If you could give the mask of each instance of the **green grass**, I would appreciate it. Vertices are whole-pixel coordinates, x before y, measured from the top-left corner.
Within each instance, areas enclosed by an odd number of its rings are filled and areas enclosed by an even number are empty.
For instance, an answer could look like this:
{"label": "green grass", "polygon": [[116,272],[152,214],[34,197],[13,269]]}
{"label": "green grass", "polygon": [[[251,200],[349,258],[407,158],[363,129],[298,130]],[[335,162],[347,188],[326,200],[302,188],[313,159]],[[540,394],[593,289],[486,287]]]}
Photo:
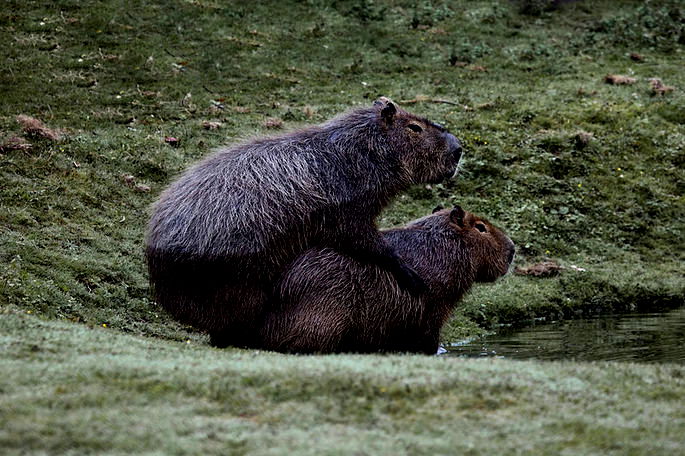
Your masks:
{"label": "green grass", "polygon": [[[519,5],[506,1],[380,1],[234,2],[171,0],[162,2],[8,1],[0,13],[3,67],[0,73],[0,144],[22,133],[15,116],[25,113],[65,132],[60,142],[25,136],[32,149],[0,151],[0,299],[3,346],[2,421],[2,437],[15,452],[259,452],[334,452],[450,453],[452,448],[490,455],[511,447],[554,454],[678,452],[675,430],[684,418],[663,399],[682,392],[682,370],[675,367],[489,362],[407,357],[295,357],[208,348],[206,336],[174,322],[151,301],[141,244],[150,204],[175,175],[222,143],[274,132],[264,124],[270,118],[282,119],[285,129],[318,122],[384,94],[398,101],[432,99],[456,103],[406,102],[404,107],[447,125],[467,146],[461,176],[444,184],[412,188],[381,216],[382,227],[401,225],[441,205],[459,204],[494,221],[516,241],[518,266],[552,258],[567,268],[556,278],[540,279],[511,275],[495,285],[475,287],[444,333],[449,341],[505,324],[522,324],[536,317],[567,318],[582,314],[672,307],[684,304],[685,140],[684,8],[676,1],[572,2],[534,16],[521,15]],[[608,72],[636,77],[635,85],[611,86],[602,80]],[[662,96],[652,94],[647,80],[655,76],[677,89]],[[396,392],[393,400],[371,391],[383,387]],[[204,130],[203,121],[220,121],[219,130]],[[417,385],[417,391],[399,392],[404,382]],[[177,148],[163,141],[169,135],[181,139]],[[631,52],[644,56],[642,63],[631,60]],[[575,377],[587,387],[578,393]]]}
{"label": "green grass", "polygon": [[685,366],[665,365],[517,362],[492,359],[472,360],[418,356],[288,356],[271,353],[207,348],[204,344],[176,342],[126,335],[107,329],[40,320],[31,316],[9,313],[0,320],[4,356],[0,360],[0,420],[0,443],[7,454],[88,454],[433,454],[677,454],[685,450],[682,435],[685,417],[681,399],[685,394]]}

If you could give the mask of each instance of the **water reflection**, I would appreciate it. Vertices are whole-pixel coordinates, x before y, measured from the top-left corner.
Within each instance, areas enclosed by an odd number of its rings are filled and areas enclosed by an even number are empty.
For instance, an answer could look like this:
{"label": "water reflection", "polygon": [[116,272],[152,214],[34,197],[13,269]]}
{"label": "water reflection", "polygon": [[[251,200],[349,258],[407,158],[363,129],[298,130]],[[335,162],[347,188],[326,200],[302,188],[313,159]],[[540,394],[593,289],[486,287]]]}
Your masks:
{"label": "water reflection", "polygon": [[525,329],[513,330],[501,329],[497,334],[445,347],[447,349],[446,356],[456,356],[479,357],[494,356],[515,359],[568,360],[594,361],[599,360],[685,363],[685,307],[668,312],[629,314],[595,317],[549,324],[539,324]]}

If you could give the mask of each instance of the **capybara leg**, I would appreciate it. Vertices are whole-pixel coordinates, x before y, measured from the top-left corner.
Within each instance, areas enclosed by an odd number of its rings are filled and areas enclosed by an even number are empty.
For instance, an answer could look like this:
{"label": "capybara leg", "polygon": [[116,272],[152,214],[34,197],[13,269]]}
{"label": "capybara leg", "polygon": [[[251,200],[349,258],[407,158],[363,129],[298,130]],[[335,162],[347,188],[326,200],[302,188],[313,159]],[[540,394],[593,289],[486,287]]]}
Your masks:
{"label": "capybara leg", "polygon": [[383,268],[389,271],[398,283],[399,287],[408,292],[414,296],[425,294],[428,290],[427,286],[423,280],[414,269],[405,262],[388,246],[386,249],[378,258],[378,264]]}
{"label": "capybara leg", "polygon": [[239,348],[256,347],[257,332],[258,330],[255,325],[245,326],[241,325],[226,327],[220,330],[209,331],[210,341],[211,345],[218,348],[225,348],[230,346]]}
{"label": "capybara leg", "polygon": [[397,282],[399,287],[415,296],[421,295],[427,291],[427,287],[425,283],[415,270],[404,261],[385,241],[379,234],[372,239],[367,242],[360,243],[361,237],[349,247],[345,247],[341,253],[347,254],[360,263],[370,265],[376,265],[391,273]]}
{"label": "capybara leg", "polygon": [[391,348],[391,351],[396,351],[414,353],[420,353],[430,355],[436,355],[439,345],[439,333],[433,334],[413,334],[409,333],[403,341]]}
{"label": "capybara leg", "polygon": [[207,315],[206,326],[210,335],[210,343],[216,347],[223,348],[230,346],[239,347],[254,347],[258,338],[258,330],[262,325],[262,321],[267,303],[267,293],[258,287],[246,285],[243,287],[234,286],[226,287],[219,292],[218,291],[213,309],[208,309]]}
{"label": "capybara leg", "polygon": [[288,309],[268,315],[264,326],[261,331],[262,347],[269,350],[294,353],[326,353],[340,351],[340,343],[344,334],[348,329],[350,324],[344,311],[334,306],[326,308],[325,303],[312,303],[293,309]]}
{"label": "capybara leg", "polygon": [[210,332],[210,345],[219,348],[225,348],[231,345],[230,337],[226,337],[226,335],[222,332]]}

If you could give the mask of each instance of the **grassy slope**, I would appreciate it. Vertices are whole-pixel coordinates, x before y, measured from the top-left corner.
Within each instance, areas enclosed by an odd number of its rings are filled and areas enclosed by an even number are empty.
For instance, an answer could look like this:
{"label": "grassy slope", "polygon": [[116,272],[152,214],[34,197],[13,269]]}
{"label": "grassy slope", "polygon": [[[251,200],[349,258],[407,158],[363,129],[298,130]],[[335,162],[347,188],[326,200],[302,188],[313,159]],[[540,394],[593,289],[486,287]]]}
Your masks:
{"label": "grassy slope", "polygon": [[[49,316],[108,325],[134,332],[180,338],[186,335],[151,307],[141,253],[141,240],[149,204],[173,176],[217,145],[263,132],[266,118],[282,118],[287,128],[322,120],[383,93],[401,101],[421,95],[451,100],[459,104],[418,103],[411,108],[449,126],[468,146],[461,178],[432,188],[415,188],[388,210],[380,222],[387,227],[427,213],[435,204],[459,204],[493,219],[510,232],[519,247],[519,264],[547,257],[588,269],[587,274],[568,270],[561,277],[542,282],[515,276],[494,287],[480,289],[462,308],[456,329],[545,316],[682,304],[684,102],[682,89],[661,97],[651,95],[645,78],[656,76],[677,87],[685,87],[681,68],[683,47],[672,38],[683,31],[679,21],[655,6],[642,10],[626,1],[620,10],[601,5],[586,10],[583,1],[539,18],[522,17],[507,3],[467,2],[460,6],[410,7],[401,3],[336,3],[337,7],[273,4],[223,7],[211,2],[166,2],[162,4],[106,2],[92,8],[81,2],[63,1],[47,9],[39,2],[15,2],[0,15],[6,41],[0,128],[3,138],[19,132],[14,116],[25,112],[68,132],[59,144],[36,140],[32,152],[7,152],[0,162],[0,237],[0,294],[12,304]],[[639,81],[633,86],[608,86],[601,81],[607,72],[633,74]],[[144,194],[122,183],[121,174],[129,174],[153,191]],[[202,120],[222,120],[220,131],[202,130]],[[582,130],[594,135],[585,147],[575,137]],[[643,53],[645,63],[631,62],[628,51]],[[164,144],[165,136],[179,137],[180,148]],[[466,67],[452,66],[449,62],[468,62]]]}
{"label": "grassy slope", "polygon": [[[683,304],[683,174],[685,127],[682,25],[675,2],[621,2],[621,9],[608,2],[578,2],[537,18],[522,16],[507,2],[420,2],[416,9],[407,2],[309,2],[301,4],[259,2],[238,6],[206,1],[128,2],[59,1],[50,3],[9,1],[0,13],[3,65],[0,75],[0,141],[20,132],[14,116],[30,114],[67,133],[60,142],[29,138],[34,149],[0,154],[0,299],[5,371],[1,392],[27,403],[0,408],[17,427],[1,435],[16,447],[64,449],[68,440],[97,452],[110,447],[77,439],[94,417],[113,421],[120,432],[139,433],[151,452],[162,445],[214,445],[198,430],[207,423],[221,439],[226,426],[236,425],[238,447],[254,448],[256,433],[270,429],[268,407],[280,421],[289,415],[305,416],[293,429],[275,426],[286,447],[306,437],[312,445],[354,445],[348,433],[359,432],[370,445],[399,445],[382,436],[408,428],[407,445],[506,445],[505,437],[519,444],[584,451],[584,435],[625,420],[625,429],[643,431],[663,402],[649,402],[654,381],[670,395],[682,391],[682,370],[647,366],[487,363],[387,357],[294,358],[205,349],[202,335],[174,323],[151,303],[142,256],[142,237],[150,203],[175,174],[219,144],[265,132],[265,119],[280,118],[287,128],[321,120],[382,94],[406,101],[421,95],[454,101],[457,105],[423,102],[406,106],[450,127],[468,146],[461,178],[447,184],[413,189],[382,216],[382,226],[401,224],[439,205],[458,203],[499,223],[518,244],[520,265],[547,257],[588,269],[583,273],[568,269],[558,278],[535,280],[514,275],[493,286],[478,287],[464,303],[445,337],[462,336],[493,324],[515,322],[535,317]],[[398,411],[378,397],[354,390],[358,405],[342,390],[358,375],[365,388],[416,380],[424,393],[397,397]],[[669,410],[645,438],[626,434],[639,453],[667,438],[683,416]],[[632,411],[600,395],[630,372],[636,373],[625,386],[642,391]],[[131,417],[140,414],[144,403],[162,417],[176,407],[188,416],[166,418],[163,425],[138,431]],[[236,389],[255,402],[243,420],[220,408]],[[271,381],[312,385],[298,396],[281,399],[269,385]],[[657,76],[679,89],[662,97],[651,95],[646,79]],[[629,74],[639,79],[633,86],[608,86],[601,81],[606,73]],[[567,422],[555,408],[554,388],[565,393],[558,399],[572,407]],[[593,392],[572,395],[575,368]],[[608,432],[590,439],[598,449],[624,437]],[[121,181],[126,173],[152,190],[143,193]],[[122,438],[111,443],[112,452],[128,451],[132,442]],[[507,378],[510,390],[492,390],[499,372]],[[221,120],[220,130],[203,130],[203,120]],[[95,330],[54,319],[112,328],[118,331]],[[586,146],[576,139],[580,130],[594,134]],[[160,338],[191,342],[190,352]],[[62,404],[54,394],[63,383],[68,398]],[[540,436],[540,442],[514,436],[521,431]],[[538,394],[529,384],[537,379],[548,389]],[[165,145],[165,136],[179,137],[180,147]],[[573,439],[554,436],[571,425]],[[639,64],[627,57],[633,51],[646,56]],[[492,417],[485,434],[473,434]],[[372,432],[368,419],[384,425]],[[121,331],[155,338],[130,338]]]}

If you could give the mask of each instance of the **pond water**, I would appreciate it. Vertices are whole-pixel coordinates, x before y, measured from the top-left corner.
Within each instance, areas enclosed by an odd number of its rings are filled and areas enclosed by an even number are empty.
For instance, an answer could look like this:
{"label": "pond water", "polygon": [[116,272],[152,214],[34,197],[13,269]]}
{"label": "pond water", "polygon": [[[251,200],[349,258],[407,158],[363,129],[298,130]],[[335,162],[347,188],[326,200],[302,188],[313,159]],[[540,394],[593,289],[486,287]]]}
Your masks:
{"label": "pond water", "polygon": [[602,360],[648,362],[652,363],[667,362],[685,364],[685,307],[670,311],[651,313],[637,313],[603,316],[543,324],[539,323],[528,328],[515,330],[503,328],[493,335],[472,339],[445,347],[447,356],[478,357],[500,357],[514,359],[598,361]]}

